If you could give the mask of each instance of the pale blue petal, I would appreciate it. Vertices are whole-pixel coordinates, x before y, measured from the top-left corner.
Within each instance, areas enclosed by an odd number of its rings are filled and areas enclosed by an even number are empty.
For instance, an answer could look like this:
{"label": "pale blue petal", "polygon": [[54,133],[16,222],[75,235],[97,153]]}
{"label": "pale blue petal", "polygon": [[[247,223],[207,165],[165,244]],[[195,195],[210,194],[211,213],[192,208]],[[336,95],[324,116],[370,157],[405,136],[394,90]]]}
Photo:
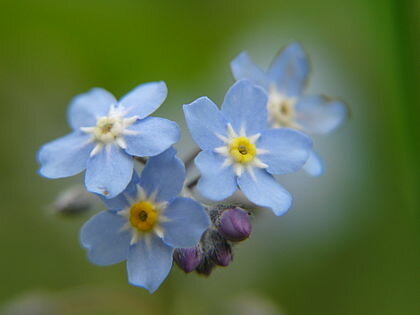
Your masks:
{"label": "pale blue petal", "polygon": [[75,132],[53,141],[42,146],[38,153],[38,160],[41,166],[39,173],[43,176],[49,178],[58,178],[72,176],[78,174],[86,168],[87,162],[94,145],[90,141],[90,136],[79,132]]}
{"label": "pale blue petal", "polygon": [[309,175],[314,176],[319,176],[323,174],[324,170],[324,166],[321,157],[313,151],[312,150],[307,161],[304,165],[303,168]]}
{"label": "pale blue petal", "polygon": [[201,195],[211,200],[222,200],[227,198],[233,194],[236,191],[237,187],[235,180],[235,176],[232,167],[222,167],[225,158],[218,154],[210,151],[201,151],[195,159],[195,164],[201,173],[201,177],[198,183],[197,188]]}
{"label": "pale blue petal", "polygon": [[134,169],[133,175],[131,180],[124,191],[113,198],[107,198],[104,196],[99,194],[100,199],[104,202],[108,209],[115,210],[120,210],[126,208],[130,206],[130,199],[133,200],[137,197],[137,191],[138,193],[137,187],[139,184],[140,179],[136,171]]}
{"label": "pale blue petal", "polygon": [[258,149],[262,149],[267,152],[258,156],[262,162],[268,165],[267,171],[272,174],[285,174],[295,172],[301,168],[307,160],[312,147],[312,143],[311,139],[302,133],[288,128],[279,128],[275,129],[270,129],[263,132],[260,139],[256,143]]}
{"label": "pale blue petal", "polygon": [[108,198],[112,198],[116,196],[126,188],[132,177],[133,169],[133,159],[123,151],[117,145],[110,144],[105,147],[98,153],[89,159],[85,179],[85,183],[87,190],[94,193],[101,194]]}
{"label": "pale blue petal", "polygon": [[163,103],[166,98],[167,94],[167,87],[164,81],[158,82],[152,82],[139,85],[127,94],[119,101],[119,105],[126,108],[126,117],[137,116],[142,119],[146,117],[152,113]]}
{"label": "pale blue petal", "polygon": [[150,158],[147,162],[141,174],[140,180],[140,184],[149,195],[153,193],[158,192],[156,197],[158,201],[168,201],[176,196],[181,192],[185,178],[185,168],[183,163],[179,158],[175,156],[176,152],[175,148],[171,148],[157,156]]}
{"label": "pale blue petal", "polygon": [[127,267],[129,283],[133,285],[145,288],[151,293],[157,290],[170,272],[172,265],[172,260],[173,248],[167,245],[159,238],[155,236],[150,236],[150,242],[147,242],[144,238],[132,246],[130,248],[127,263]]}
{"label": "pale blue petal", "polygon": [[202,97],[189,104],[183,105],[183,108],[186,121],[192,137],[199,147],[204,150],[211,150],[224,144],[217,135],[225,136],[227,132],[227,122],[218,108],[211,100],[206,97]]}
{"label": "pale blue petal", "polygon": [[348,112],[346,105],[341,102],[333,100],[321,95],[309,95],[301,98],[296,105],[297,119],[296,118],[297,123],[301,125],[305,131],[310,133],[325,134],[336,128],[346,119]]}
{"label": "pale blue petal", "polygon": [[163,152],[180,139],[180,130],[178,125],[174,122],[163,118],[153,117],[149,117],[145,119],[140,120],[128,128],[129,130],[138,133],[135,135],[126,135],[124,138],[127,144],[126,152],[134,156],[154,156]]}
{"label": "pale blue petal", "polygon": [[271,79],[276,85],[279,91],[290,97],[296,97],[302,94],[309,72],[309,60],[303,49],[299,43],[296,42],[289,45],[283,50],[279,54],[272,64],[268,72]]}
{"label": "pale blue petal", "polygon": [[243,127],[248,135],[252,135],[258,133],[267,128],[267,108],[266,110],[267,98],[266,93],[260,88],[256,86],[249,80],[239,80],[228,91],[222,105],[222,112],[227,119],[232,125],[235,131],[239,132]]}
{"label": "pale blue petal", "polygon": [[164,236],[163,238],[164,242],[173,247],[180,248],[187,248],[195,246],[199,241],[203,233],[210,226],[210,220],[207,213],[199,203],[191,199],[178,197],[172,201],[164,211],[163,215],[170,220],[161,224],[164,232]]}
{"label": "pale blue petal", "polygon": [[238,185],[247,198],[252,202],[260,206],[270,208],[276,216],[284,215],[291,206],[292,202],[292,198],[289,192],[285,190],[282,186],[277,183],[273,176],[268,173],[264,170],[254,168],[255,179],[247,172],[238,178]]}
{"label": "pale blue petal", "polygon": [[243,52],[237,56],[231,63],[231,68],[233,75],[236,80],[247,79],[264,88],[267,90],[269,87],[269,83],[270,81],[266,73],[257,66],[246,52]]}
{"label": "pale blue petal", "polygon": [[88,257],[91,262],[98,265],[109,265],[117,263],[127,259],[128,255],[129,247],[131,236],[130,231],[121,231],[121,229],[127,221],[127,219],[111,211],[103,211],[90,218],[83,226],[80,233],[80,239],[82,246],[88,249]]}
{"label": "pale blue petal", "polygon": [[117,101],[113,95],[107,91],[101,88],[94,88],[89,91],[83,94],[77,95],[71,102],[69,106],[68,117],[69,122],[70,126],[74,129],[78,129],[81,127],[90,127],[96,125],[97,119],[108,114],[111,105],[114,104],[115,105]]}

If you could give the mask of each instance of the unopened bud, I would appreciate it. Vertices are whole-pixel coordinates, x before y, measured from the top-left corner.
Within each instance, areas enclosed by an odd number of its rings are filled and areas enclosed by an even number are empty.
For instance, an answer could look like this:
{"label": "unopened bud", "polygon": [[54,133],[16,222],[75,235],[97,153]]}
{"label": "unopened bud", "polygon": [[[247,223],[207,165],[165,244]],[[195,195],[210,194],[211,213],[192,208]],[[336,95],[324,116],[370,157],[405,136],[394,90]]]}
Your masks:
{"label": "unopened bud", "polygon": [[214,263],[220,266],[227,266],[231,262],[233,258],[231,246],[230,245],[224,237],[216,231],[212,231],[211,236],[212,245],[212,249],[210,253],[210,256]]}
{"label": "unopened bud", "polygon": [[238,208],[232,208],[224,211],[221,215],[217,224],[218,232],[227,239],[236,242],[244,240],[248,238],[251,233],[252,227],[249,218],[248,212],[242,209]]}
{"label": "unopened bud", "polygon": [[196,271],[198,273],[203,275],[208,276],[210,275],[212,271],[215,266],[215,263],[208,257],[203,257],[203,258],[199,265],[197,266]]}
{"label": "unopened bud", "polygon": [[173,256],[175,262],[183,271],[187,273],[191,272],[196,269],[196,268],[200,263],[202,259],[202,256],[201,252],[197,246],[196,247],[188,248],[179,248],[175,249]]}
{"label": "unopened bud", "polygon": [[216,264],[220,266],[228,266],[230,262],[231,262],[233,258],[231,248],[228,244],[227,246],[225,246],[217,248],[214,254],[213,259]]}

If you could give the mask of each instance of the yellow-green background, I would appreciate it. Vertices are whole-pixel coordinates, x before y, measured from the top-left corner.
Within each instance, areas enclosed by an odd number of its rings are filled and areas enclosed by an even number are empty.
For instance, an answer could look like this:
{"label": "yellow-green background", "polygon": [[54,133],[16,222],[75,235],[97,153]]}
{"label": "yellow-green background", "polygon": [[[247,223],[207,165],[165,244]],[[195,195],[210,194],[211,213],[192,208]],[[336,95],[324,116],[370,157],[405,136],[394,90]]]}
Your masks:
{"label": "yellow-green background", "polygon": [[[418,216],[419,174],[416,148],[419,144],[418,131],[418,22],[420,5],[415,1],[328,1],[243,0],[239,1],[74,0],[70,1],[37,0],[0,0],[0,11],[0,307],[5,313],[13,311],[24,314],[237,314],[239,306],[288,314],[416,314],[420,311],[418,283]],[[180,106],[206,94],[219,104],[232,81],[228,64],[240,51],[246,50],[264,67],[279,49],[294,40],[299,40],[312,58],[312,71],[309,92],[321,92],[344,99],[351,106],[352,118],[331,136],[314,139],[327,164],[326,174],[320,178],[311,178],[302,173],[283,177],[282,182],[295,196],[295,206],[285,217],[275,218],[268,211],[255,220],[252,238],[237,247],[235,260],[229,268],[220,269],[207,279],[174,271],[154,296],[127,284],[124,263],[107,268],[90,265],[78,243],[78,230],[89,215],[74,219],[65,219],[50,215],[44,208],[60,190],[72,183],[82,181],[83,177],[51,181],[37,176],[36,152],[40,145],[68,132],[65,116],[68,101],[75,95],[95,86],[105,87],[119,97],[139,83],[164,79],[169,87],[169,97],[156,114],[184,123]],[[184,139],[178,147],[183,154],[192,144],[184,127]]]}

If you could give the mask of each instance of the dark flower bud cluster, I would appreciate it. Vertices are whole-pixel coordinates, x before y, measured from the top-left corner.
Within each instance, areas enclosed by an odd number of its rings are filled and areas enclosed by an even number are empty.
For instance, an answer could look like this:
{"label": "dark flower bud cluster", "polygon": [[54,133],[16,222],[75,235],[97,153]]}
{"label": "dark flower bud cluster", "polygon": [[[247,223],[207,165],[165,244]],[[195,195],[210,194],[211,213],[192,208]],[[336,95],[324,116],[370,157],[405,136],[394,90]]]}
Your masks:
{"label": "dark flower bud cluster", "polygon": [[173,258],[175,262],[184,272],[189,273],[195,270],[197,273],[208,276],[216,266],[220,266],[225,267],[229,265],[233,259],[233,246],[238,242],[245,240],[250,236],[252,228],[250,220],[250,215],[247,211],[240,207],[232,205],[219,205],[209,210],[212,224],[203,234],[199,244],[192,248],[179,248],[175,250]]}

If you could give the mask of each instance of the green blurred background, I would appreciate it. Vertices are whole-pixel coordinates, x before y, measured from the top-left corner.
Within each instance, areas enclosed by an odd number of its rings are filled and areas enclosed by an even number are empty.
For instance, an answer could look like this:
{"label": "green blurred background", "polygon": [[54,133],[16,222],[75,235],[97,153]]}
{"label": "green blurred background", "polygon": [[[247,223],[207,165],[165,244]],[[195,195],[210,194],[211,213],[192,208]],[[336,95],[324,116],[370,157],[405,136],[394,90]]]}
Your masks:
{"label": "green blurred background", "polygon": [[[0,308],[4,314],[355,314],[419,314],[419,248],[418,244],[419,172],[415,158],[419,144],[418,131],[418,77],[419,1],[376,1],[356,0],[339,2],[330,0],[308,1],[259,0],[223,1],[84,0],[62,1],[0,0],[0,141],[2,148],[0,159]],[[75,95],[95,86],[105,87],[119,97],[139,83],[164,79],[169,87],[168,99],[156,114],[183,123],[181,105],[205,94],[219,104],[232,81],[228,62],[245,49],[263,66],[267,66],[279,49],[294,40],[300,40],[311,58],[313,70],[308,92],[320,92],[343,99],[351,106],[352,118],[334,134],[314,140],[327,165],[326,175],[313,179],[302,173],[283,177],[282,182],[295,196],[295,205],[288,214],[275,220],[268,211],[255,220],[252,238],[237,247],[234,262],[227,268],[220,268],[208,279],[175,270],[155,294],[128,285],[124,263],[106,268],[90,265],[78,243],[78,230],[91,213],[75,219],[65,219],[49,214],[45,207],[60,191],[83,177],[52,181],[37,176],[36,152],[40,145],[68,132],[65,116],[68,102]],[[180,151],[186,153],[193,144],[184,127]]]}

